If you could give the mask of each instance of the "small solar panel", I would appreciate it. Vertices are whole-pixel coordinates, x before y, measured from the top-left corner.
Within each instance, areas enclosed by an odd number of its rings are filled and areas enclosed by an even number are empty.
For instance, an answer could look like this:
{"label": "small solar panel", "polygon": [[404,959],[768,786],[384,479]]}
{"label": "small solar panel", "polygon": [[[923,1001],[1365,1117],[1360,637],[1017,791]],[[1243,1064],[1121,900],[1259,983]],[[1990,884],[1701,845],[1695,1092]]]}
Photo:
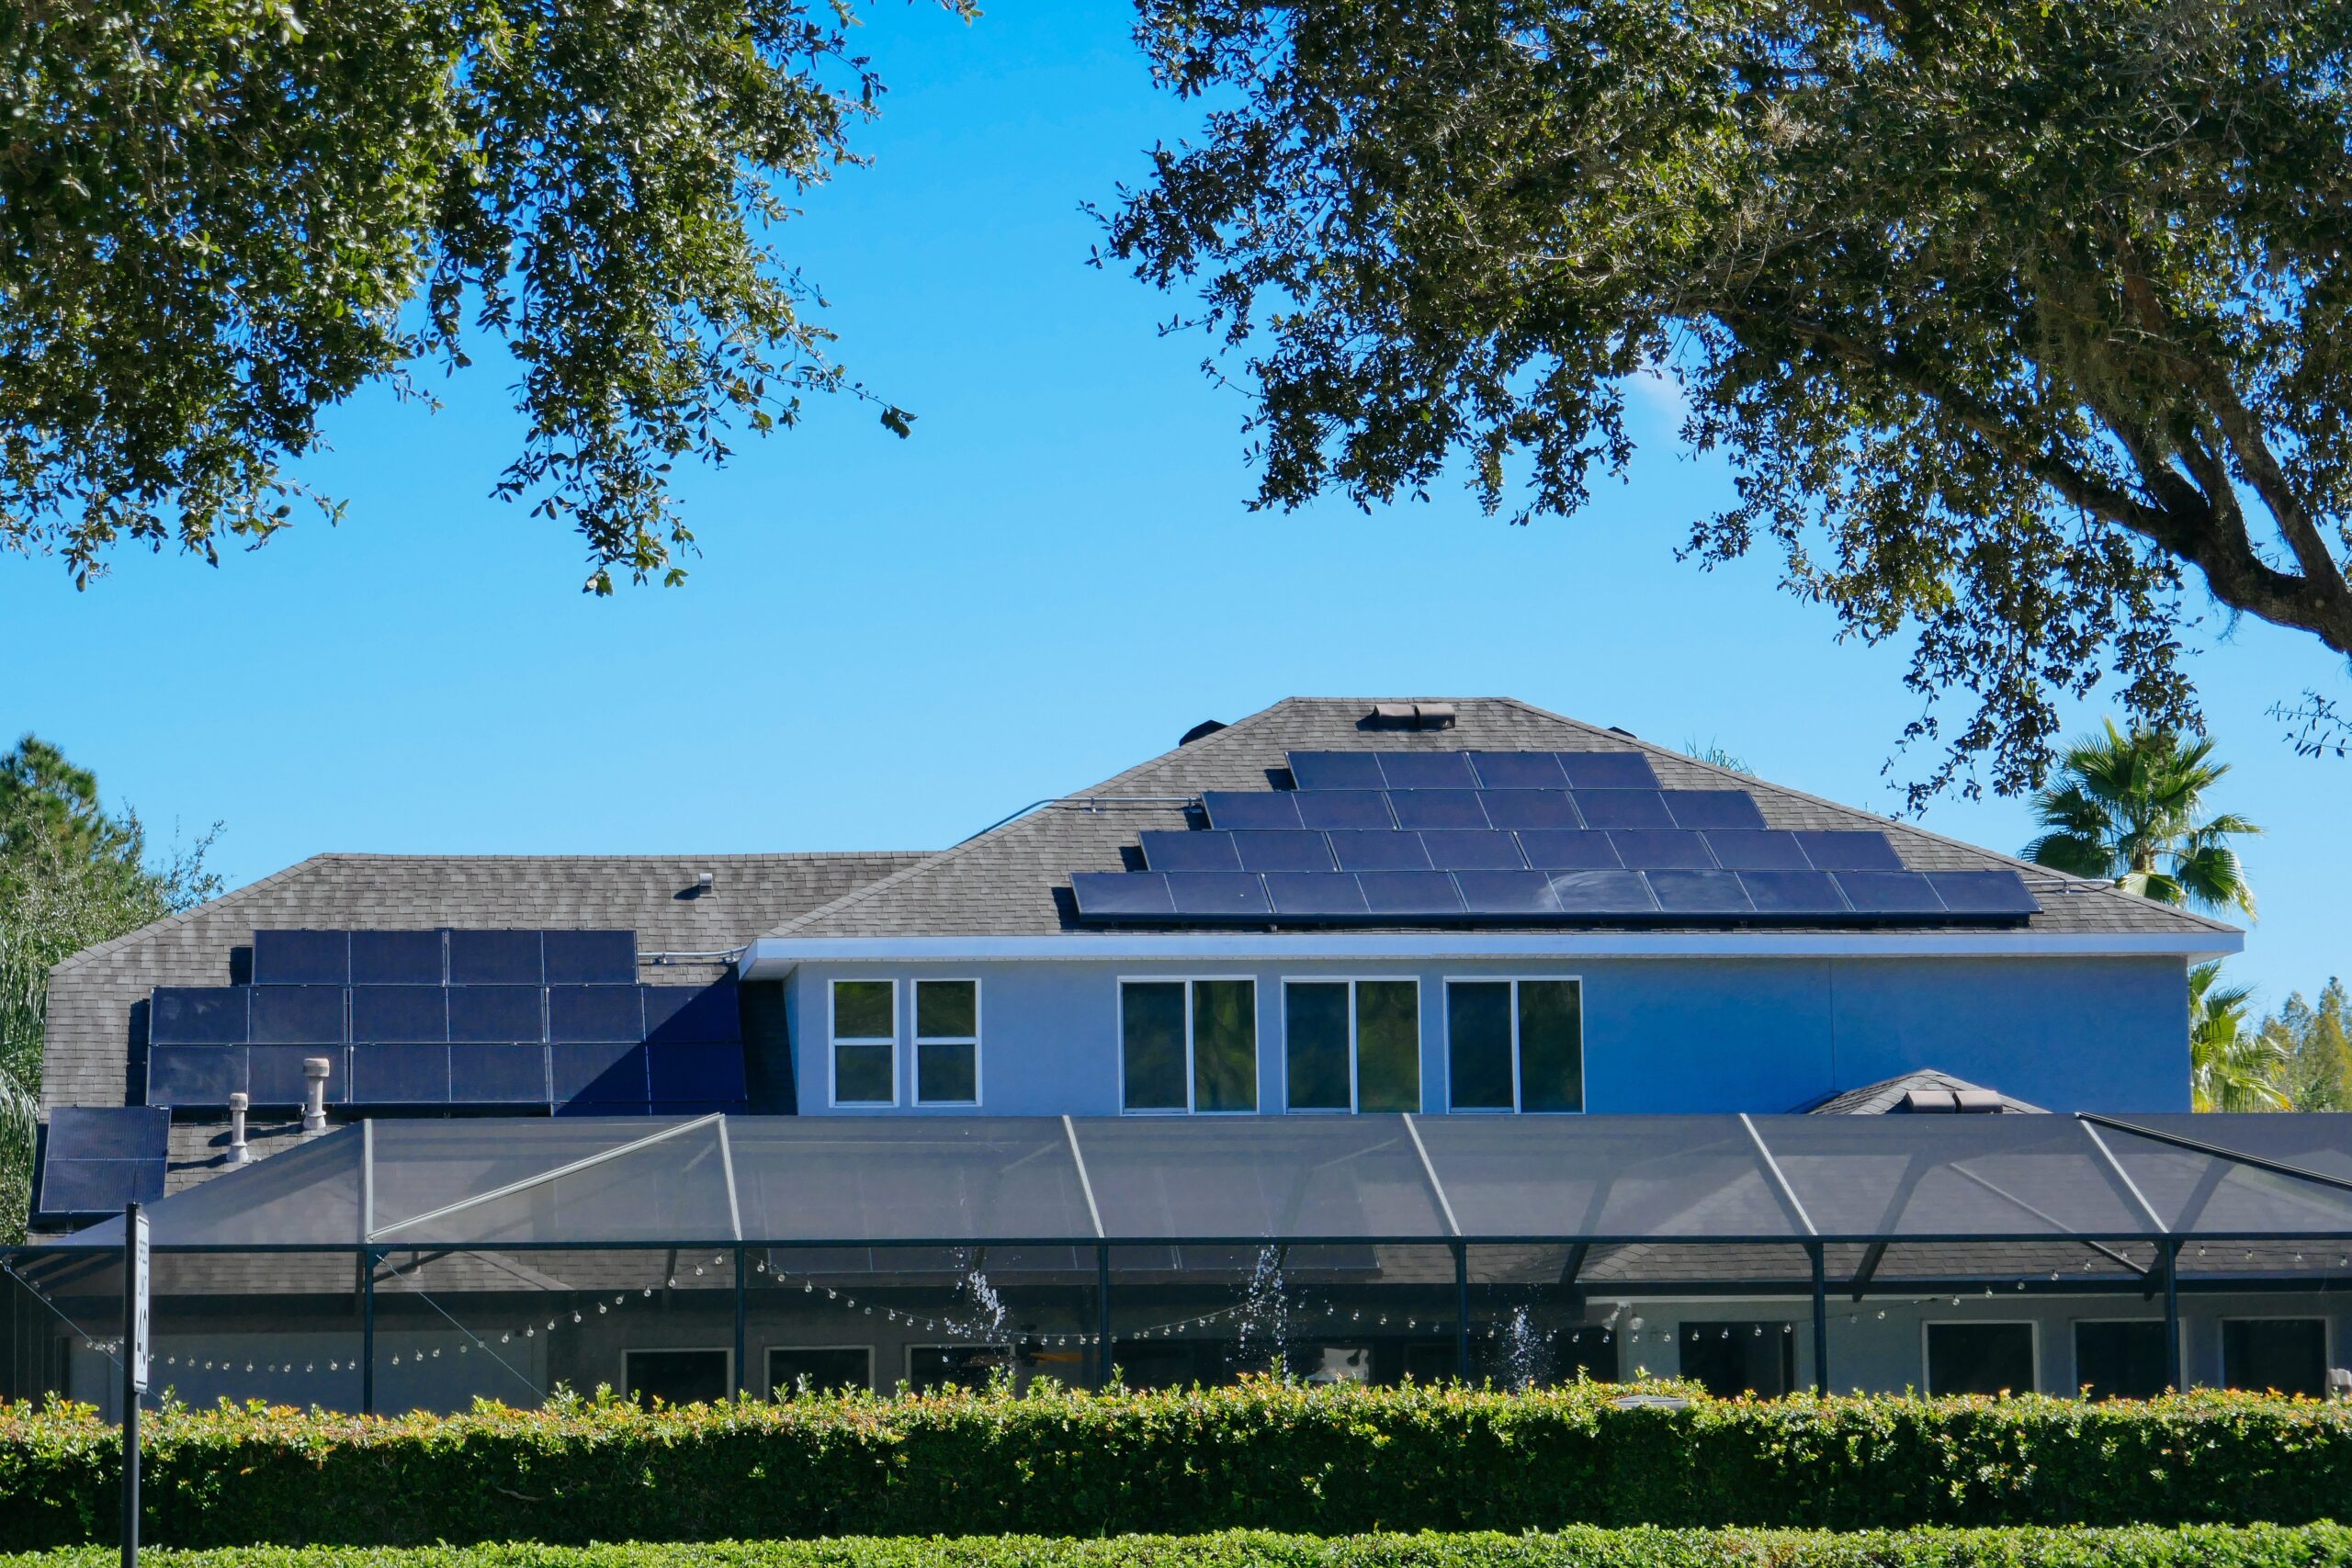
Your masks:
{"label": "small solar panel", "polygon": [[156,987],[152,994],[149,1022],[149,1043],[155,1045],[211,1045],[243,1044],[249,1038],[250,987]]}
{"label": "small solar panel", "polygon": [[437,1043],[448,1041],[447,989],[439,986],[386,985],[353,987],[350,994],[352,1039],[361,1043]]}
{"label": "small solar panel", "polygon": [[1266,791],[1206,791],[1204,795],[1204,809],[1211,828],[1221,829],[1296,829],[1302,825],[1294,795]]}
{"label": "small solar panel", "polygon": [[1584,826],[1566,791],[1545,789],[1505,789],[1483,791],[1481,801],[1489,823],[1498,829],[1574,830]]}
{"label": "small solar panel", "polygon": [[461,1046],[449,1052],[449,1100],[456,1105],[548,1105],[550,1101],[548,1047],[525,1045]]}
{"label": "small solar panel", "polygon": [[132,1201],[151,1205],[164,1197],[166,1166],[164,1161],[78,1160],[44,1159],[39,1209],[50,1214],[88,1214],[120,1213]]}
{"label": "small solar panel", "polygon": [[1393,830],[1395,824],[1384,794],[1378,791],[1308,791],[1283,798],[1295,800],[1298,821],[1306,829],[1323,830],[1344,829]]}
{"label": "small solar panel", "polygon": [[548,930],[542,933],[546,981],[551,985],[634,985],[638,979],[636,932],[629,931],[607,930]]}
{"label": "small solar panel", "polygon": [[1300,830],[1250,830],[1234,833],[1242,868],[1250,871],[1317,872],[1335,869],[1330,849],[1323,833]]}
{"label": "small solar panel", "polygon": [[535,931],[452,931],[448,934],[448,970],[451,985],[507,984],[540,985],[544,978],[541,932]]}
{"label": "small solar panel", "polygon": [[244,1046],[153,1046],[148,1055],[148,1102],[153,1106],[225,1107],[229,1094],[247,1090],[248,1052]]}
{"label": "small solar panel", "polygon": [[445,983],[444,933],[438,930],[420,931],[355,931],[350,934],[350,964],[352,983],[440,986]]}
{"label": "small solar panel", "polygon": [[741,1046],[713,1045],[675,1045],[650,1048],[647,1054],[651,1101],[657,1106],[742,1102],[747,1097],[745,1066]]}
{"label": "small solar panel", "polygon": [[349,980],[349,942],[348,932],[308,930],[256,930],[253,934],[253,980],[257,985],[344,985]]}
{"label": "small solar panel", "polygon": [[1669,790],[1662,792],[1677,826],[1686,829],[1764,829],[1766,822],[1751,794],[1744,790]]}
{"label": "small solar panel", "polygon": [[1071,883],[1078,911],[1081,918],[1095,919],[1165,918],[1175,912],[1164,873],[1072,872]]}
{"label": "small solar panel", "polygon": [[1529,865],[1539,870],[1578,870],[1620,868],[1623,863],[1608,833],[1597,831],[1523,831],[1517,835]]}
{"label": "small solar panel", "polygon": [[1555,753],[1572,788],[1617,788],[1658,789],[1659,783],[1645,754],[1633,751],[1589,751]]}
{"label": "small solar panel", "polygon": [[1736,915],[1752,912],[1752,905],[1736,874],[1721,870],[1660,870],[1648,872],[1646,878],[1661,911],[1669,914],[1709,914]]}
{"label": "small solar panel", "polygon": [[355,1105],[441,1105],[450,1103],[449,1047],[423,1045],[361,1045],[352,1049],[350,1102]]}
{"label": "small solar panel", "polygon": [[296,1107],[304,1103],[308,1093],[307,1061],[323,1057],[330,1066],[324,1087],[325,1104],[346,1104],[349,1088],[348,1047],[337,1046],[255,1046],[249,1051],[246,1089],[253,1106]]}
{"label": "small solar panel", "polygon": [[1541,873],[1501,871],[1463,871],[1454,875],[1468,912],[1475,915],[1514,916],[1551,915],[1559,912],[1559,906],[1552,891],[1550,876]]}
{"label": "small solar panel", "polygon": [[151,1107],[60,1107],[51,1111],[44,1147],[46,1158],[79,1160],[165,1160],[168,1153],[170,1118],[167,1111]]}
{"label": "small solar panel", "polygon": [[1677,827],[1661,792],[1655,790],[1604,788],[1577,790],[1572,797],[1586,825],[1592,829],[1672,829]]}
{"label": "small solar panel", "polygon": [[1903,863],[1884,834],[1874,830],[1798,830],[1794,835],[1814,868],[1827,871],[1901,871]]}
{"label": "small solar panel", "polygon": [[1925,874],[1947,911],[1956,914],[1999,916],[2027,916],[2041,911],[2041,906],[2018,872],[2007,869],[1931,871]]}
{"label": "small solar panel", "polygon": [[1429,870],[1430,863],[1419,835],[1391,830],[1374,831],[1331,831],[1327,837],[1341,871]]}
{"label": "small solar panel", "polygon": [[251,1027],[253,1043],[307,1044],[342,1043],[345,1039],[345,987],[339,986],[255,985],[251,989]]}
{"label": "small solar panel", "polygon": [[549,1047],[550,1078],[555,1102],[634,1105],[650,1102],[647,1046],[606,1043],[603,1044],[560,1044]]}
{"label": "small solar panel", "polygon": [[1567,914],[1627,917],[1657,912],[1657,904],[1642,874],[1625,870],[1577,870],[1550,873],[1548,879],[1559,909]]}
{"label": "small solar panel", "polygon": [[1387,789],[1476,789],[1479,783],[1464,753],[1458,751],[1436,752],[1377,752],[1383,782]]}
{"label": "small solar panel", "polygon": [[1366,871],[1356,876],[1368,909],[1372,915],[1390,917],[1458,917],[1464,909],[1462,896],[1450,874],[1432,871]]}
{"label": "small solar panel", "polygon": [[1341,789],[1382,789],[1385,785],[1378,756],[1369,751],[1290,751],[1287,756],[1295,784],[1299,790]]}
{"label": "small solar panel", "polygon": [[1431,865],[1441,870],[1521,870],[1526,867],[1514,837],[1507,832],[1490,831],[1432,831],[1419,835]]}
{"label": "small solar panel", "polygon": [[1261,880],[1256,874],[1244,874],[1180,872],[1168,874],[1169,891],[1177,914],[1210,918],[1264,917],[1272,912]]}
{"label": "small solar panel", "polygon": [[1770,871],[1812,869],[1793,833],[1783,830],[1714,829],[1703,835],[1718,864],[1727,869]]}
{"label": "small solar panel", "polygon": [[641,989],[636,985],[608,986],[550,986],[548,990],[548,1039],[556,1042],[638,1042],[646,1037]]}
{"label": "small solar panel", "polygon": [[717,1043],[741,1041],[742,1032],[738,987],[733,981],[721,981],[705,986],[650,986],[641,988],[646,1039],[656,1043]]}
{"label": "small solar panel", "polygon": [[1840,917],[1850,911],[1830,874],[1807,870],[1767,869],[1740,871],[1740,880],[1758,915],[1824,917]]}
{"label": "small solar panel", "polygon": [[1623,865],[1638,870],[1713,870],[1716,865],[1703,839],[1696,831],[1623,829],[1608,834]]}
{"label": "small solar panel", "polygon": [[1945,912],[1943,905],[1925,875],[1916,872],[1841,871],[1833,874],[1855,913],[1868,915],[1938,915]]}
{"label": "small solar panel", "polygon": [[541,991],[538,987],[469,985],[448,988],[449,1040],[458,1043],[536,1043],[545,1039]]}
{"label": "small solar panel", "polygon": [[1232,832],[1225,831],[1145,830],[1138,835],[1147,866],[1153,871],[1183,870],[1238,870],[1241,868]]}
{"label": "small solar panel", "polygon": [[1479,793],[1473,789],[1392,790],[1386,796],[1399,829],[1409,830],[1477,830],[1491,827],[1481,805]]}
{"label": "small solar panel", "polygon": [[1369,910],[1356,876],[1340,873],[1295,873],[1275,872],[1267,874],[1263,880],[1275,914],[1297,918],[1342,918],[1365,916]]}
{"label": "small solar panel", "polygon": [[1547,752],[1475,752],[1468,754],[1482,787],[1490,791],[1529,789],[1556,790],[1566,787],[1567,780],[1555,756]]}

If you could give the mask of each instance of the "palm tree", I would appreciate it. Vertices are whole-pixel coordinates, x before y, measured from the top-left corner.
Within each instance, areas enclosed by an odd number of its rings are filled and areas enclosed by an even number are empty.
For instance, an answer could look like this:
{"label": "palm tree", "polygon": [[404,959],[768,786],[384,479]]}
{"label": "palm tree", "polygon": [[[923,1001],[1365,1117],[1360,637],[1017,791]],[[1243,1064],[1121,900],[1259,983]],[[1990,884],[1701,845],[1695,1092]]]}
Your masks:
{"label": "palm tree", "polygon": [[2217,985],[2222,964],[2218,960],[2193,967],[2189,974],[2190,1034],[2193,1104],[2198,1111],[2261,1111],[2285,1109],[2290,1101],[2282,1079],[2290,1058],[2283,1042],[2269,1031],[2244,1028],[2251,987]]}
{"label": "palm tree", "polygon": [[2111,881],[2118,887],[2170,904],[2255,913],[2256,903],[2230,838],[2258,835],[2262,829],[2236,814],[2203,815],[2204,795],[2230,769],[2211,760],[2214,741],[2160,732],[2121,732],[2109,720],[2102,735],[2076,741],[2064,752],[2058,782],[2034,795],[2035,819],[2049,831],[2026,847],[2027,859],[2069,874]]}

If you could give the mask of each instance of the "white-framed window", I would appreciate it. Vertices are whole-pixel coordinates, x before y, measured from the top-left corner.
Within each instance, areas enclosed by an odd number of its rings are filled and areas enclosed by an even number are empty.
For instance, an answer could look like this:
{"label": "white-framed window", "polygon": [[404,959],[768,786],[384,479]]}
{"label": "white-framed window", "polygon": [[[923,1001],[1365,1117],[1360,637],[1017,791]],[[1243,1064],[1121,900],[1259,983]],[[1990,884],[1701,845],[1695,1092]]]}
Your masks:
{"label": "white-framed window", "polygon": [[2225,1317],[2222,1322],[2222,1386],[2229,1389],[2325,1397],[2329,1352],[2328,1321],[2324,1317]]}
{"label": "white-framed window", "polygon": [[1420,1110],[1419,986],[1414,977],[1286,978],[1283,983],[1284,1106],[1289,1111],[1417,1111]]}
{"label": "white-framed window", "polygon": [[870,1391],[873,1385],[874,1348],[869,1345],[823,1345],[820,1346],[772,1346],[766,1350],[768,1396],[772,1401],[795,1397],[804,1390],[818,1394],[849,1390]]}
{"label": "white-framed window", "polygon": [[1580,978],[1574,977],[1450,977],[1445,981],[1448,1108],[1455,1111],[1578,1112],[1585,1109]]}
{"label": "white-framed window", "polygon": [[831,982],[829,1040],[830,1102],[835,1106],[894,1106],[898,1099],[897,984],[890,979],[836,979]]}
{"label": "white-framed window", "polygon": [[1127,1112],[1249,1113],[1258,1110],[1256,985],[1249,976],[1204,976],[1182,978],[1122,978],[1121,983],[1121,1104]]}
{"label": "white-framed window", "polygon": [[1925,1321],[1922,1325],[1924,1387],[1929,1394],[1990,1394],[2035,1392],[2039,1385],[2038,1323],[2021,1320]]}
{"label": "white-framed window", "polygon": [[2165,1391],[2171,1376],[2162,1318],[2127,1319],[2077,1319],[2072,1325],[2075,1359],[2074,1385],[2086,1399],[2151,1399]]}
{"label": "white-framed window", "polygon": [[733,1354],[730,1348],[625,1348],[623,1355],[624,1391],[629,1398],[648,1409],[657,1401],[665,1405],[716,1403],[733,1394]]}
{"label": "white-framed window", "polygon": [[979,981],[967,978],[920,978],[913,981],[915,1104],[978,1106],[981,1101]]}

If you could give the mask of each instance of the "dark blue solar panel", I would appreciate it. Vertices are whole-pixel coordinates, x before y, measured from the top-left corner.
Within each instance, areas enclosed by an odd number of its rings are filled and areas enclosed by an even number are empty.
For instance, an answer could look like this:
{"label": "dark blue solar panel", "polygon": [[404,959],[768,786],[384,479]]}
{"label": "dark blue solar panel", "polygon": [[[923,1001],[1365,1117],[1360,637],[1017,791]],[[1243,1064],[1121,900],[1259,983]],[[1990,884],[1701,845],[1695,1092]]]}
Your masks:
{"label": "dark blue solar panel", "polygon": [[1521,830],[1575,830],[1584,826],[1566,790],[1511,789],[1485,791],[1481,802],[1490,823],[1497,829]]}
{"label": "dark blue solar panel", "polygon": [[1427,870],[1430,864],[1419,835],[1389,830],[1378,831],[1336,831],[1327,835],[1340,867],[1345,871]]}
{"label": "dark blue solar panel", "polygon": [[449,1040],[458,1043],[538,1043],[545,1038],[541,1008],[542,991],[537,987],[481,985],[456,986],[448,989]]}
{"label": "dark blue solar panel", "polygon": [[1261,880],[1252,874],[1203,873],[1169,873],[1169,890],[1177,914],[1210,918],[1262,917],[1272,912]]}
{"label": "dark blue solar panel", "polygon": [[97,1161],[164,1161],[168,1155],[169,1111],[155,1107],[60,1107],[51,1111],[44,1145],[45,1158]]}
{"label": "dark blue solar panel", "polygon": [[657,1043],[715,1043],[739,1042],[742,1037],[738,988],[733,981],[721,981],[704,986],[650,986],[642,988],[646,1039]]}
{"label": "dark blue solar panel", "polygon": [[644,1039],[646,1034],[640,987],[634,986],[551,986],[548,991],[548,1039],[557,1042],[637,1042]]}
{"label": "dark blue solar panel", "polygon": [[1498,916],[1548,915],[1557,913],[1559,907],[1551,891],[1551,877],[1542,873],[1503,871],[1463,871],[1454,875],[1469,914]]}
{"label": "dark blue solar panel", "polygon": [[1554,897],[1563,913],[1601,916],[1634,916],[1656,912],[1657,905],[1641,874],[1621,870],[1576,870],[1550,874],[1549,880]]}
{"label": "dark blue solar panel", "polygon": [[447,989],[437,986],[388,985],[353,987],[351,992],[351,1032],[354,1042],[364,1043],[437,1043],[448,1041]]}
{"label": "dark blue solar panel", "polygon": [[1272,908],[1278,916],[1325,918],[1365,916],[1369,910],[1356,877],[1341,873],[1269,873],[1264,879]]}
{"label": "dark blue solar panel", "polygon": [[199,1046],[161,1046],[151,1048],[148,1060],[149,1082],[147,1100],[153,1106],[225,1106],[229,1094],[247,1090],[248,1051],[245,1047]]}
{"label": "dark blue solar panel", "polygon": [[1240,863],[1231,831],[1146,830],[1138,834],[1147,866],[1153,871],[1183,870],[1239,870]]}
{"label": "dark blue solar panel", "polygon": [[1926,876],[1916,872],[1840,871],[1834,875],[1852,908],[1860,915],[1940,915],[1945,908]]}
{"label": "dark blue solar panel", "polygon": [[249,1053],[247,1089],[253,1106],[290,1107],[301,1105],[307,1098],[308,1085],[304,1066],[309,1059],[324,1058],[330,1065],[325,1085],[325,1103],[337,1106],[347,1102],[349,1085],[347,1048],[341,1046],[305,1046],[272,1045],[253,1047]]}
{"label": "dark blue solar panel", "polygon": [[1526,865],[1511,834],[1497,831],[1433,831],[1419,835],[1433,866],[1444,870],[1521,870]]}
{"label": "dark blue solar panel", "polygon": [[1798,830],[1794,835],[1814,868],[1827,871],[1898,871],[1903,869],[1900,858],[1884,834],[1874,830]]}
{"label": "dark blue solar panel", "polygon": [[448,934],[448,967],[451,985],[543,984],[544,975],[541,932],[535,931],[452,931]]}
{"label": "dark blue solar panel", "polygon": [[1662,792],[1676,825],[1684,829],[1764,829],[1766,822],[1752,795],[1744,790],[1670,790]]}
{"label": "dark blue solar panel", "polygon": [[345,988],[340,986],[255,986],[251,988],[251,1031],[254,1043],[339,1044],[346,1039],[345,1012]]}
{"label": "dark blue solar panel", "polygon": [[549,1104],[548,1048],[525,1044],[457,1047],[449,1053],[450,1103],[461,1105]]}
{"label": "dark blue solar panel", "polygon": [[155,1203],[164,1196],[165,1161],[45,1160],[40,1211],[52,1214],[120,1213],[130,1202]]}
{"label": "dark blue solar panel", "polygon": [[1070,879],[1078,912],[1081,918],[1151,918],[1170,916],[1174,910],[1164,874],[1073,872]]}
{"label": "dark blue solar panel", "polygon": [[1290,751],[1288,759],[1295,784],[1299,790],[1340,789],[1361,789],[1376,790],[1385,787],[1378,756],[1367,751]]}
{"label": "dark blue solar panel", "polygon": [[634,985],[638,980],[637,941],[634,931],[599,930],[548,930],[542,935],[546,979],[549,985]]}
{"label": "dark blue solar panel", "polygon": [[348,932],[308,930],[256,930],[253,934],[253,981],[259,985],[344,985],[349,981]]}
{"label": "dark blue solar panel", "polygon": [[1538,870],[1589,870],[1619,868],[1623,863],[1608,834],[1598,831],[1530,831],[1518,834],[1528,864]]}
{"label": "dark blue solar panel", "polygon": [[1234,836],[1243,869],[1250,871],[1317,872],[1334,869],[1330,848],[1322,833],[1306,831],[1253,830],[1238,832]]}
{"label": "dark blue solar panel", "polygon": [[1780,916],[1839,917],[1850,912],[1829,874],[1804,870],[1744,870],[1738,874],[1758,914]]}
{"label": "dark blue solar panel", "polygon": [[435,931],[356,931],[351,933],[351,974],[354,984],[389,984],[438,986],[445,983],[444,932]]}
{"label": "dark blue solar panel", "polygon": [[149,1024],[149,1041],[154,1045],[243,1044],[249,1038],[249,987],[156,987],[153,993]]}
{"label": "dark blue solar panel", "polygon": [[1574,795],[1575,803],[1587,826],[1595,829],[1673,829],[1676,825],[1659,790],[1611,789],[1579,789]]}
{"label": "dark blue solar panel", "polygon": [[1707,832],[1704,836],[1718,863],[1728,869],[1769,871],[1812,869],[1792,832],[1773,830],[1755,831],[1720,829]]}
{"label": "dark blue solar panel", "polygon": [[1391,917],[1438,917],[1460,915],[1465,907],[1452,877],[1444,873],[1422,871],[1368,871],[1356,876],[1371,915]]}
{"label": "dark blue solar panel", "polygon": [[1925,874],[1948,912],[1957,914],[2024,916],[2038,912],[2041,908],[2018,872],[2005,869],[1965,871],[1932,871]]}
{"label": "dark blue solar panel", "polygon": [[645,1104],[650,1100],[646,1045],[602,1044],[560,1044],[549,1047],[550,1071],[554,1100],[559,1103]]}
{"label": "dark blue solar panel", "polygon": [[1556,758],[1549,752],[1474,752],[1469,754],[1482,787],[1490,791],[1529,789],[1556,790],[1566,787],[1567,780]]}
{"label": "dark blue solar panel", "polygon": [[449,1047],[427,1045],[361,1045],[353,1047],[350,1103],[356,1105],[438,1105],[450,1103]]}
{"label": "dark blue solar panel", "polygon": [[1490,827],[1482,807],[1478,792],[1468,790],[1390,791],[1387,798],[1399,828],[1408,830],[1482,830]]}
{"label": "dark blue solar panel", "polygon": [[1609,833],[1623,866],[1642,870],[1712,870],[1716,865],[1702,836],[1690,831],[1622,829]]}
{"label": "dark blue solar panel", "polygon": [[1478,782],[1464,753],[1458,751],[1436,752],[1377,752],[1384,784],[1390,790],[1430,789],[1477,789]]}
{"label": "dark blue solar panel", "polygon": [[747,1097],[743,1052],[739,1045],[673,1045],[651,1048],[647,1055],[652,1102],[658,1106],[712,1103],[742,1102]]}
{"label": "dark blue solar panel", "polygon": [[1752,905],[1736,874],[1716,870],[1660,870],[1648,873],[1646,878],[1662,912],[1669,914],[1745,914],[1752,911]]}
{"label": "dark blue solar panel", "polygon": [[1204,795],[1204,810],[1212,828],[1222,829],[1296,829],[1302,824],[1293,794],[1264,791],[1206,791]]}
{"label": "dark blue solar panel", "polygon": [[1657,789],[1660,784],[1645,754],[1629,751],[1558,752],[1555,754],[1572,788],[1618,788]]}
{"label": "dark blue solar panel", "polygon": [[1384,793],[1376,791],[1314,791],[1297,793],[1294,798],[1299,822],[1306,829],[1327,830],[1367,829],[1386,830],[1395,827]]}

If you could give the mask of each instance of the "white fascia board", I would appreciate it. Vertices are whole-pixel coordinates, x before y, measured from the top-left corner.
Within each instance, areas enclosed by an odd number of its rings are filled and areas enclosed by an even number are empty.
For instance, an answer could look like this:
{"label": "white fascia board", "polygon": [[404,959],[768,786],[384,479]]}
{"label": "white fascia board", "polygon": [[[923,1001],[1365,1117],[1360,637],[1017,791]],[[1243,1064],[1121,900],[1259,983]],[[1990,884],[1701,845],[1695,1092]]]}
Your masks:
{"label": "white fascia board", "polygon": [[1196,931],[1083,931],[1051,935],[755,939],[742,954],[738,972],[745,979],[778,979],[800,963],[924,962],[1089,962],[1167,959],[1370,960],[1574,958],[1914,958],[2176,956],[2199,959],[2238,953],[2245,945],[2242,932],[2100,933],[1964,931],[1884,932],[1571,931],[1547,932]]}

